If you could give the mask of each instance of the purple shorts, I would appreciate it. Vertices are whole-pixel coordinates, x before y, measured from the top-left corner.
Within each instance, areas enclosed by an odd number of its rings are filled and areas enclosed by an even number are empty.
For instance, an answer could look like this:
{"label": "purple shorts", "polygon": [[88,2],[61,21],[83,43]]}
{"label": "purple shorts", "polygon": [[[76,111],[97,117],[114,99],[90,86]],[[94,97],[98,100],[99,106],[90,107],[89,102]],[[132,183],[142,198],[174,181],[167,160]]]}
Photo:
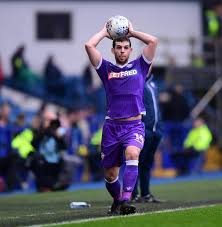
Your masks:
{"label": "purple shorts", "polygon": [[104,168],[109,168],[117,166],[121,166],[125,159],[125,155],[124,154],[126,147],[131,146],[135,146],[141,149],[143,148],[144,142],[145,130],[144,123],[140,120],[126,121],[106,120],[104,125],[103,128],[103,132],[101,148],[101,152],[102,164]]}

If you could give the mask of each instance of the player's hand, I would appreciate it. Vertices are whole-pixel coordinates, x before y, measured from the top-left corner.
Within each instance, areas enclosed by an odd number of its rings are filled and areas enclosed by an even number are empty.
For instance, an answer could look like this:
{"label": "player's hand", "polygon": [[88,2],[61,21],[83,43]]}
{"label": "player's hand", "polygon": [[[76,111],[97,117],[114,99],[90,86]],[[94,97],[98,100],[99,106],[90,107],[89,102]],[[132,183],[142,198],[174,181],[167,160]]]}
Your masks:
{"label": "player's hand", "polygon": [[133,37],[133,34],[134,30],[131,22],[129,20],[129,30],[127,36],[128,38]]}
{"label": "player's hand", "polygon": [[108,32],[107,31],[106,24],[105,24],[102,30],[102,33],[105,35],[103,36],[109,38],[107,39],[112,39]]}

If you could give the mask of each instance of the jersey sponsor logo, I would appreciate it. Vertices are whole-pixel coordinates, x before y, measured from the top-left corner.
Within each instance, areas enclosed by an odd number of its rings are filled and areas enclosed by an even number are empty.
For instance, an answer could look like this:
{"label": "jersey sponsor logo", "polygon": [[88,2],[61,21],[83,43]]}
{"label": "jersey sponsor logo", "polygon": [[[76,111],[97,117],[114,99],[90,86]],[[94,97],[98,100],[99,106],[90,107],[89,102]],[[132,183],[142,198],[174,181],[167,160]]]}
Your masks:
{"label": "jersey sponsor logo", "polygon": [[137,74],[137,70],[136,69],[132,69],[132,70],[117,72],[111,72],[108,74],[108,78],[109,80],[114,78],[118,78],[116,79],[130,76],[133,76]]}
{"label": "jersey sponsor logo", "polygon": [[143,135],[136,133],[134,133],[135,137],[135,140],[141,144],[143,145],[144,143],[144,139]]}

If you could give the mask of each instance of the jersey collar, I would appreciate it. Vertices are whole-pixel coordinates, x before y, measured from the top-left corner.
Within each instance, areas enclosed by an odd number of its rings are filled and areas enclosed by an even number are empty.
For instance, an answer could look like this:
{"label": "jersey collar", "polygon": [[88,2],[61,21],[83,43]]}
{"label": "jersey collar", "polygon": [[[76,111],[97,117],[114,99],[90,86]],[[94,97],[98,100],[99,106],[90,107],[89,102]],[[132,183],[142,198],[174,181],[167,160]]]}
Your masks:
{"label": "jersey collar", "polygon": [[125,63],[127,64],[121,65],[116,63],[115,66],[120,67],[118,68],[123,68],[129,64],[129,62]]}

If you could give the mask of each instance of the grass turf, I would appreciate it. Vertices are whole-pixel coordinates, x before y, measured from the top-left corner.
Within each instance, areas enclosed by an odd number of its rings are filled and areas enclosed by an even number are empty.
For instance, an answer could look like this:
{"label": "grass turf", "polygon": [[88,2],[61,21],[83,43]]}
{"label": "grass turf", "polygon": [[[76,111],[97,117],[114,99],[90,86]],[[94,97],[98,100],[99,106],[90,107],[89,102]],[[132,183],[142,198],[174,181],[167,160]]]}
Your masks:
{"label": "grass turf", "polygon": [[[18,226],[29,226],[35,224],[43,224],[60,222],[84,219],[98,217],[107,217],[106,213],[111,202],[111,199],[105,189],[100,190],[81,190],[70,192],[38,193],[27,195],[16,195],[0,197],[0,226],[9,227]],[[166,203],[158,204],[137,204],[138,212],[148,212],[172,208],[196,206],[206,204],[222,203],[222,199],[221,195],[222,189],[222,181],[218,180],[211,180],[209,181],[197,181],[181,183],[157,185],[152,188],[155,195],[168,201]],[[70,209],[68,204],[72,201],[85,201],[91,203],[92,207],[85,209]]]}
{"label": "grass turf", "polygon": [[168,226],[175,227],[211,227],[220,226],[222,220],[221,215],[222,205],[217,205],[217,206],[201,208],[194,208],[186,210],[179,210],[161,213],[154,213],[146,214],[138,216],[134,215],[134,216],[121,217],[103,220],[93,220],[89,222],[81,223],[75,223],[54,225],[50,225],[50,227],[81,227],[105,227],[103,226],[110,227],[114,226],[117,227],[123,227],[125,226],[130,227],[139,226],[154,227],[152,226],[164,227]]}

